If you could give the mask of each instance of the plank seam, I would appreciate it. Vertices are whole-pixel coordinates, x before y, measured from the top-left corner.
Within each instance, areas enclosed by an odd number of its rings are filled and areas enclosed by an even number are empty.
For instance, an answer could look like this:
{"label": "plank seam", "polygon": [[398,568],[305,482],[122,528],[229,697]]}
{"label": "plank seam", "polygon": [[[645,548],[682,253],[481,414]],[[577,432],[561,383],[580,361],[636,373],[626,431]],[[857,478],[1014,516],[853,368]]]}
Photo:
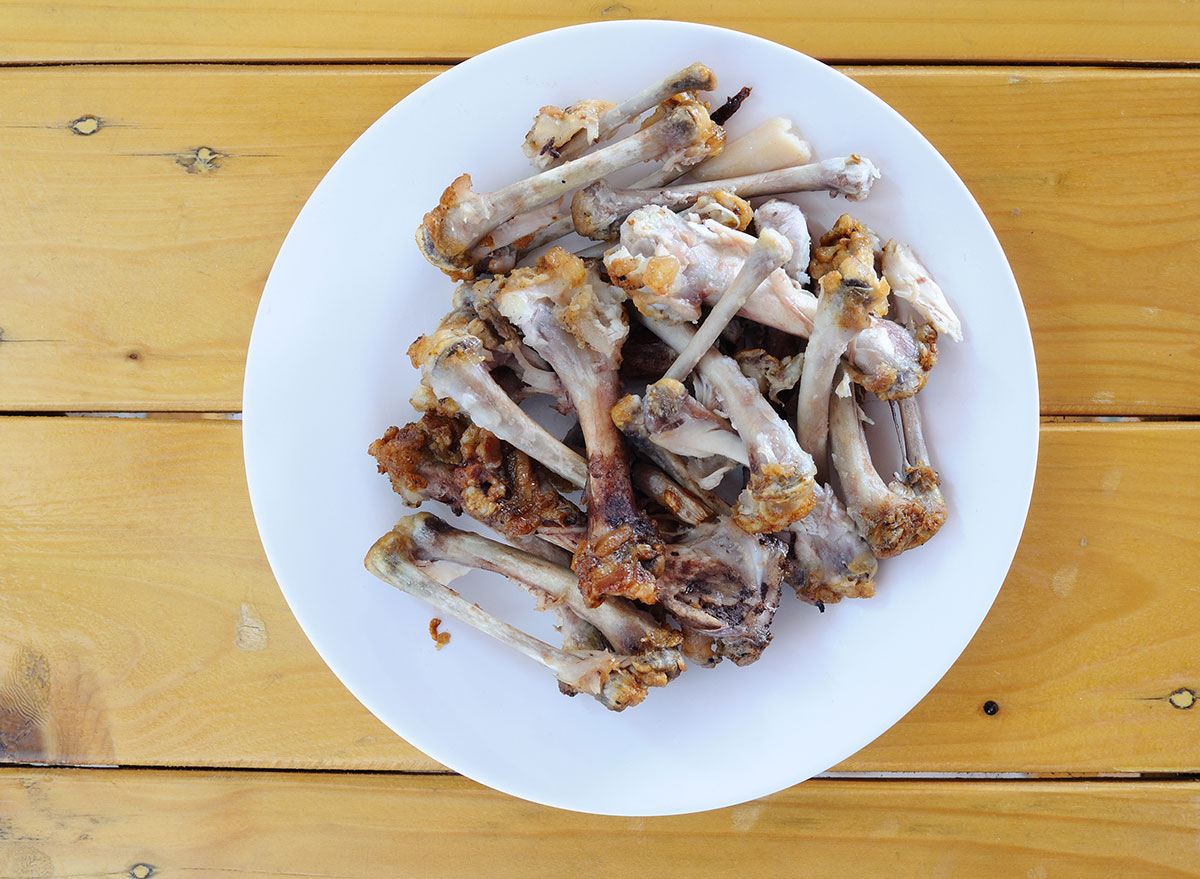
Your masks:
{"label": "plank seam", "polygon": [[[298,56],[281,58],[175,59],[132,59],[66,60],[37,61],[33,60],[0,60],[0,69],[123,66],[234,66],[259,67],[288,66],[323,67],[354,66],[392,66],[396,67],[453,66],[473,56],[390,59],[386,58],[307,58]],[[898,67],[913,66],[943,68],[1067,68],[1105,70],[1200,70],[1200,61],[1074,60],[1007,60],[1000,58],[962,60],[926,58],[895,59],[847,58],[817,58],[823,63],[834,66],[877,67]]]}

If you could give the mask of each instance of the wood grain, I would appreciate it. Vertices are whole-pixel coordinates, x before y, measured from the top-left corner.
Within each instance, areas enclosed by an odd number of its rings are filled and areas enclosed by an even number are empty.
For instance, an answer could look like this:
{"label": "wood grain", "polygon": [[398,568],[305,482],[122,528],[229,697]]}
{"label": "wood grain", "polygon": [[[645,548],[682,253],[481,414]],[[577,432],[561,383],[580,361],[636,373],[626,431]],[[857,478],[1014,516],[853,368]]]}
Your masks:
{"label": "wood grain", "polygon": [[1200,875],[1194,843],[1200,828],[1200,784],[1193,782],[1089,782],[813,781],[749,804],[693,815],[659,818],[619,818],[577,814],[528,804],[457,777],[92,770],[10,770],[0,773],[4,836],[0,838],[0,869],[7,875],[50,877],[178,874],[349,877],[426,877],[479,875],[483,863],[488,877],[677,875],[783,877],[807,876],[970,877],[1175,877]]}
{"label": "wood grain", "polygon": [[[238,410],[245,352],[261,287],[290,223],[319,179],[358,133],[435,69],[251,67],[0,69],[0,115],[0,151],[7,160],[0,184],[0,410]],[[1048,413],[1181,414],[1200,413],[1200,322],[1186,265],[1200,261],[1200,72],[1131,70],[851,68],[848,72],[910,117],[948,158],[977,196],[1006,249],[1026,301],[1039,359],[1043,411]]]}
{"label": "wood grain", "polygon": [[[391,734],[342,688],[301,634],[270,575],[257,539],[243,482],[238,424],[229,420],[1,418],[0,470],[8,474],[0,501],[0,736],[3,760],[61,763],[360,769],[438,769],[437,765]],[[934,691],[890,732],[838,768],[844,770],[1020,771],[1030,772],[1195,771],[1200,765],[1199,713],[1171,693],[1200,690],[1200,645],[1193,636],[1200,603],[1200,425],[1052,425],[1044,428],[1037,485],[1025,537],[1005,586],[974,642]],[[982,709],[989,699],[999,707],[993,716]]]}
{"label": "wood grain", "polygon": [[49,5],[20,0],[0,2],[0,62],[193,60],[204,61],[348,59],[418,61],[462,59],[505,42],[545,30],[585,22],[632,18],[693,20],[749,32],[830,61],[1138,61],[1183,62],[1200,60],[1200,14],[1193,3],[1158,0],[1125,3],[1114,0],[1084,4],[1062,0],[936,0],[918,5],[896,0],[868,0],[851,9],[829,0],[773,1],[749,5],[730,0],[716,0],[699,6],[653,0],[612,3],[571,0],[546,7],[504,0],[484,6],[464,0],[448,0],[435,6],[379,0],[338,4],[308,0],[296,0],[284,8],[216,0],[188,2],[70,0]]}

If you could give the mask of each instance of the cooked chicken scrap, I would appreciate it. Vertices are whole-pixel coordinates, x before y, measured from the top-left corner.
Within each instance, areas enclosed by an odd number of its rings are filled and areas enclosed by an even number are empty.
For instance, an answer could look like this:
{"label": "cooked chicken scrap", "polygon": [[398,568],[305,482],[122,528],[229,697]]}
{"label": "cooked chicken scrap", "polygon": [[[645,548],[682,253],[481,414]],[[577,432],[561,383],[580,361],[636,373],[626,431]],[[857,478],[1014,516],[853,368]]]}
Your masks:
{"label": "cooked chicken scrap", "polygon": [[[889,285],[874,272],[874,257],[869,245],[862,247],[862,236],[848,239],[838,238],[839,246],[818,248],[810,267],[820,290],[817,314],[805,353],[797,408],[797,436],[802,446],[814,456],[819,476],[824,474],[827,449],[829,402],[833,387],[833,379],[845,350],[858,334],[870,326],[873,318],[887,313]],[[820,240],[825,245],[828,235]]]}
{"label": "cooked chicken scrap", "polygon": [[476,312],[458,308],[447,316],[435,332],[420,337],[410,346],[408,353],[413,365],[422,370],[424,382],[439,399],[450,399],[478,425],[520,449],[574,485],[582,487],[586,480],[586,464],[522,410],[496,381],[489,371],[496,361],[482,339],[472,331],[478,328]]}
{"label": "cooked chicken scrap", "polygon": [[658,205],[677,211],[687,207],[703,195],[722,190],[744,198],[803,191],[828,191],[832,196],[841,195],[850,200],[858,200],[867,197],[873,183],[881,174],[870,160],[856,155],[747,176],[688,184],[654,190],[630,190],[616,189],[602,179],[588,185],[575,194],[572,201],[572,215],[576,232],[592,239],[610,241],[618,236],[622,222],[634,211],[647,205]]}
{"label": "cooked chicken scrap", "polygon": [[620,595],[652,604],[656,601],[655,576],[661,569],[662,546],[651,521],[637,509],[630,479],[630,461],[621,435],[609,414],[621,395],[620,350],[628,331],[621,291],[605,282],[579,259],[556,247],[531,269],[519,269],[497,283],[493,294],[499,310],[521,330],[527,343],[555,368],[575,407],[588,451],[588,475],[584,497],[588,512],[588,537],[576,552],[573,566],[580,577],[584,597],[593,604],[605,595]]}
{"label": "cooked chicken scrap", "polygon": [[563,196],[570,191],[626,167],[647,161],[681,162],[695,144],[707,142],[718,136],[719,127],[712,123],[703,104],[694,102],[677,104],[670,114],[647,128],[587,155],[489,193],[478,193],[473,190],[469,173],[461,175],[442,194],[438,206],[426,214],[415,235],[421,251],[431,263],[456,278],[468,278],[473,275],[475,262],[470,253],[492,230],[519,214]]}
{"label": "cooked chicken scrap", "polygon": [[406,504],[415,507],[427,500],[445,503],[457,513],[465,512],[503,535],[514,537],[584,524],[585,517],[577,507],[561,496],[550,473],[519,450],[459,416],[427,411],[418,422],[390,428],[370,445],[369,453],[376,459],[380,473],[385,473]]}
{"label": "cooked chicken scrap", "polygon": [[[744,376],[734,360],[710,349],[700,360],[698,368],[705,381],[710,384],[746,447],[750,467],[749,482],[738,497],[733,521],[750,533],[768,533],[778,531],[807,514],[814,503],[812,491],[816,470],[811,455],[801,448],[792,431],[759,392],[757,384]],[[650,329],[678,350],[684,351],[694,332],[685,326],[674,326],[647,318],[643,314],[642,319]]]}
{"label": "cooked chicken scrap", "polygon": [[660,601],[687,633],[702,635],[713,641],[712,649],[715,657],[727,657],[740,666],[756,661],[771,640],[770,625],[779,604],[785,554],[784,545],[772,535],[747,533],[726,516],[698,525],[681,541],[667,545],[665,570],[660,577]]}
{"label": "cooked chicken scrap", "polygon": [[962,341],[962,330],[960,321],[952,309],[939,285],[931,278],[928,271],[919,261],[909,246],[890,240],[883,246],[882,259],[883,273],[896,296],[907,301],[920,318],[940,333],[948,335],[956,341]]}
{"label": "cooked chicken scrap", "polygon": [[553,647],[507,624],[470,602],[423,570],[414,560],[415,551],[411,538],[402,532],[390,531],[373,545],[365,560],[366,568],[381,580],[427,603],[442,617],[454,618],[516,649],[543,665],[571,690],[591,695],[607,708],[617,711],[641,703],[650,688],[664,685],[669,681],[660,658],[652,654],[626,655],[594,650],[565,650]]}
{"label": "cooked chicken scrap", "polygon": [[925,543],[945,522],[947,511],[939,490],[936,475],[929,464],[921,432],[916,401],[911,398],[901,401],[902,413],[907,413],[904,434],[909,446],[904,481],[886,483],[873,466],[861,422],[861,413],[852,393],[845,396],[834,395],[830,416],[830,434],[833,462],[840,479],[849,515],[858,525],[872,553],[878,558],[888,558]]}
{"label": "cooked chicken scrap", "polygon": [[777,358],[760,348],[740,350],[733,355],[744,375],[758,383],[760,392],[775,404],[781,404],[780,395],[792,389],[799,383],[804,361],[804,353]]}
{"label": "cooked chicken scrap", "polygon": [[588,99],[577,102],[564,110],[553,106],[542,106],[521,148],[536,167],[544,169],[581,154],[590,146],[607,139],[623,125],[636,119],[646,111],[682,92],[711,91],[717,87],[716,77],[710,69],[697,63],[673,73],[633,95],[619,105],[596,99]]}
{"label": "cooked chicken scrap", "polygon": [[874,595],[878,563],[838,497],[828,485],[818,485],[814,490],[817,500],[812,512],[781,535],[790,545],[790,568],[785,578],[802,600],[824,604],[835,603],[844,598],[867,598]]}
{"label": "cooked chicken scrap", "polygon": [[705,457],[690,457],[676,453],[656,443],[646,421],[655,417],[647,411],[647,403],[638,395],[628,395],[619,401],[612,411],[613,421],[638,454],[653,461],[678,484],[712,510],[719,511],[729,506],[711,491],[719,484],[724,474],[737,467],[738,463],[719,454],[710,454]]}

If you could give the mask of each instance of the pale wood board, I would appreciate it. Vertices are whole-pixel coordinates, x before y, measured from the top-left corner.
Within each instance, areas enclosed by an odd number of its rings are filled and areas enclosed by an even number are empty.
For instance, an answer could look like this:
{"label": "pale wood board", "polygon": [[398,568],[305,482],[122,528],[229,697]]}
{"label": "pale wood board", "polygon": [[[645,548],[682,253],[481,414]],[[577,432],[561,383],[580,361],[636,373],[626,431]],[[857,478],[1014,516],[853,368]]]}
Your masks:
{"label": "pale wood board", "polygon": [[[11,69],[0,71],[0,148],[6,163],[0,190],[0,410],[238,410],[245,353],[260,291],[290,223],[323,174],[359,133],[436,68],[269,67]],[[849,73],[897,107],[927,134],[969,184],[999,234],[1023,292],[1038,352],[1043,411],[1048,413],[1181,414],[1200,412],[1200,319],[1186,266],[1200,257],[1200,72],[1188,71],[1057,69],[849,68]],[[101,119],[101,129],[84,137],[69,124],[89,114]]]}
{"label": "pale wood board", "polygon": [[[6,761],[105,764],[432,770],[440,767],[389,732],[351,697],[308,645],[271,576],[257,538],[243,480],[239,424],[229,421],[12,417],[0,419],[0,469],[8,475],[0,499],[0,738]],[[1200,609],[1200,425],[1054,425],[1044,427],[1038,481],[1024,541],[999,599],[966,653],[928,697],[891,731],[838,768],[848,770],[1022,771],[1029,772],[1191,771],[1200,766],[1199,712],[1173,707],[1168,697],[1179,688],[1199,689],[1200,649],[1193,634]],[[1000,709],[991,717],[982,708],[989,699]],[[428,639],[426,631],[397,634]]]}
{"label": "pale wood board", "polygon": [[[196,60],[458,60],[522,36],[584,22],[637,18],[691,20],[752,33],[822,58],[843,61],[1120,61],[1183,62],[1200,60],[1200,14],[1193,3],[1170,0],[1143,0],[1133,4],[1113,0],[1084,4],[1062,0],[938,0],[917,4],[894,0],[869,0],[850,7],[828,0],[746,4],[731,0],[718,0],[700,5],[660,2],[561,2],[548,6],[510,0],[484,5],[458,0],[433,5],[372,0],[341,4],[301,0],[277,7],[218,0],[185,3],[132,0],[114,3],[83,0],[41,5],[27,0],[5,0],[0,5],[0,62]],[[600,45],[597,54],[619,53],[619,47]]]}
{"label": "pale wood board", "polygon": [[1125,782],[813,781],[755,802],[694,815],[648,818],[605,817],[560,811],[514,799],[455,776],[23,769],[0,771],[0,872],[25,877],[221,875],[364,877],[481,876],[489,877],[678,875],[759,877],[834,876],[943,877],[1175,877],[1200,875],[1194,844],[1200,825],[1200,784],[1193,782]]}

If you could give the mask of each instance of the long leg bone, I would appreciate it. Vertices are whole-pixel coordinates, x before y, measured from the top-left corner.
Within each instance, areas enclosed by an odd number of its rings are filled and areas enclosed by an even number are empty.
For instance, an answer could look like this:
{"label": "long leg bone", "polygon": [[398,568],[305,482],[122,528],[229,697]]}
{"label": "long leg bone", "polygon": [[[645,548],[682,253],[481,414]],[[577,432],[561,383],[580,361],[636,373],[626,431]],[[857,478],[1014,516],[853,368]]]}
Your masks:
{"label": "long leg bone", "polygon": [[706,351],[712,347],[724,328],[766,278],[792,257],[792,246],[785,237],[770,229],[765,229],[756,240],[740,270],[666,374],[666,378],[681,380],[687,377]]}
{"label": "long leg bone", "polygon": [[[767,533],[781,530],[810,511],[814,502],[812,492],[815,469],[811,456],[800,447],[793,432],[761,395],[755,382],[743,375],[734,359],[709,350],[697,364],[701,375],[714,389],[746,447],[750,466],[750,482],[739,496],[733,520],[748,532]],[[640,319],[657,335],[677,350],[685,349],[693,333],[689,327],[669,325],[646,318],[643,314]]]}
{"label": "long leg bone", "polygon": [[[571,570],[520,550],[469,532],[462,531],[429,514],[418,514],[401,520],[393,530],[408,536],[416,564],[447,562],[500,574],[523,585],[552,602],[563,605],[598,629],[617,653],[628,654],[666,652],[680,643],[679,633],[660,624],[647,612],[622,599],[609,597],[595,607],[588,607],[579,591],[577,578]],[[672,663],[666,654],[658,658],[669,662],[663,669],[673,679],[682,669],[676,653]]]}
{"label": "long leg bone", "polygon": [[414,365],[422,370],[424,381],[438,397],[452,399],[476,424],[515,446],[574,485],[581,487],[586,483],[587,467],[582,458],[567,448],[523,411],[496,382],[486,367],[491,358],[479,338],[469,333],[457,322],[445,320],[436,332],[416,339],[408,353]]}
{"label": "long leg bone", "polygon": [[880,315],[887,311],[888,284],[875,276],[872,254],[867,250],[865,254],[846,252],[836,269],[825,273],[817,280],[820,291],[818,310],[804,356],[797,410],[797,435],[802,447],[812,454],[817,464],[819,479],[823,477],[826,466],[829,408],[834,376],[846,347],[863,330],[869,327],[873,315]]}
{"label": "long leg bone", "polygon": [[393,531],[380,538],[372,547],[365,559],[366,568],[379,579],[431,605],[441,616],[454,618],[512,647],[546,667],[561,682],[573,690],[591,695],[607,708],[617,711],[642,702],[650,686],[662,686],[666,681],[662,670],[647,665],[643,658],[598,651],[568,651],[553,647],[496,618],[424,572],[412,559],[413,549],[407,536]]}
{"label": "long leg bone", "polygon": [[647,110],[682,92],[711,91],[717,87],[716,77],[710,69],[698,62],[674,73],[640,91],[620,104],[594,100],[580,101],[565,110],[550,106],[541,108],[521,148],[538,168],[548,168],[580,155],[591,145],[605,140],[623,125],[635,119]]}
{"label": "long leg bone", "polygon": [[[845,396],[835,395],[831,404],[830,429],[833,462],[842,484],[848,513],[859,527],[873,555],[880,558],[892,557],[926,542],[945,522],[946,509],[936,485],[936,477],[926,461],[908,466],[905,481],[886,484],[873,467],[860,418],[858,405],[852,393]],[[924,443],[917,443],[919,428],[915,421],[916,403],[910,398],[902,402],[910,415],[914,442],[922,452]]]}
{"label": "long leg bone", "polygon": [[702,105],[693,102],[679,104],[663,119],[629,137],[559,167],[550,169],[491,193],[481,194],[472,190],[470,175],[461,175],[444,192],[437,207],[426,214],[415,235],[422,252],[431,263],[454,276],[470,276],[472,269],[471,249],[496,227],[523,212],[630,165],[660,159],[670,163],[696,145],[723,134],[723,130],[713,124]]}
{"label": "long leg bone", "polygon": [[609,593],[651,603],[655,602],[655,575],[661,568],[661,544],[650,521],[636,508],[627,451],[609,413],[622,393],[619,372],[620,349],[628,332],[622,291],[605,283],[579,259],[556,247],[531,269],[519,269],[499,283],[495,295],[499,310],[523,331],[526,342],[554,367],[574,403],[588,452],[588,479],[584,490],[588,512],[588,538],[577,550],[573,566],[579,575],[584,597],[593,604]]}
{"label": "long leg bone", "polygon": [[746,176],[684,185],[655,190],[616,190],[601,179],[577,192],[572,201],[572,213],[576,232],[597,240],[613,240],[618,236],[622,222],[635,210],[649,204],[680,210],[695,201],[702,195],[720,191],[731,192],[743,198],[792,192],[826,190],[853,200],[865,198],[880,172],[869,159],[851,156]]}

